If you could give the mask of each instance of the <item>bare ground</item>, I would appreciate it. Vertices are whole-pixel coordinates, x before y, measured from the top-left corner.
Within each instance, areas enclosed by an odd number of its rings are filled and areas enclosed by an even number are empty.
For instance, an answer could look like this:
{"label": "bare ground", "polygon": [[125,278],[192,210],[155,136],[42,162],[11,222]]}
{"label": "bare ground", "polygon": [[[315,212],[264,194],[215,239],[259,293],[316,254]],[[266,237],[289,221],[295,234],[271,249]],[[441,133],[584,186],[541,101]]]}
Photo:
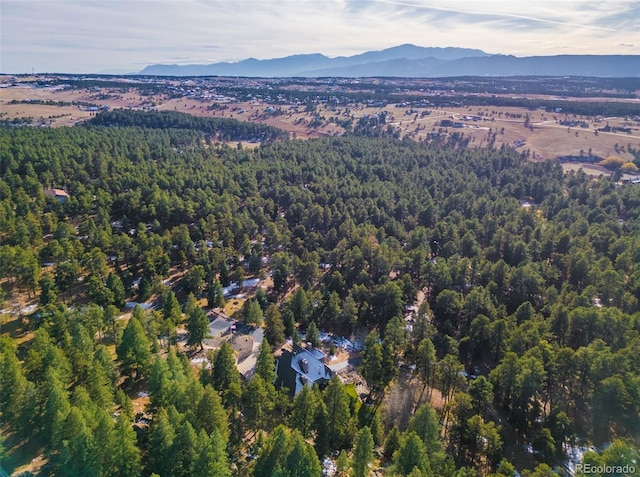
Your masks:
{"label": "bare ground", "polygon": [[[430,132],[442,130],[448,133],[457,132],[469,137],[471,147],[485,147],[496,132],[495,148],[505,144],[513,146],[517,140],[524,144],[517,149],[529,152],[531,159],[551,159],[565,155],[579,155],[580,151],[604,157],[614,154],[629,160],[633,158],[625,146],[640,148],[640,124],[620,118],[588,118],[571,116],[567,119],[586,122],[588,127],[568,127],[557,124],[565,115],[512,107],[482,107],[434,108],[429,115],[421,116],[422,110],[410,112],[406,108],[390,105],[384,108],[354,107],[348,113],[356,120],[365,115],[387,111],[388,122],[400,130],[402,135],[411,135],[418,140],[424,140]],[[222,117],[266,124],[288,131],[294,137],[299,139],[340,135],[344,133],[343,128],[328,121],[332,116],[343,120],[349,117],[344,109],[319,106],[316,113],[325,119],[319,127],[309,127],[314,114],[287,105],[279,106],[283,114],[269,114],[269,104],[256,101],[226,103],[188,98],[171,98],[161,95],[142,97],[134,87],[124,92],[108,90],[95,91],[86,89],[66,90],[55,88],[37,88],[21,85],[0,89],[0,110],[4,119],[27,117],[54,126],[73,125],[96,114],[81,106],[50,106],[38,104],[9,104],[12,100],[77,101],[118,108],[173,110],[206,117]],[[596,135],[595,130],[606,125],[631,127],[631,133],[600,132]],[[463,122],[466,126],[459,129],[441,128],[440,123],[444,118]],[[524,116],[528,114],[532,128],[524,128]],[[464,120],[465,116],[483,116],[481,121]],[[242,142],[242,146],[248,148],[258,147],[258,143]]]}

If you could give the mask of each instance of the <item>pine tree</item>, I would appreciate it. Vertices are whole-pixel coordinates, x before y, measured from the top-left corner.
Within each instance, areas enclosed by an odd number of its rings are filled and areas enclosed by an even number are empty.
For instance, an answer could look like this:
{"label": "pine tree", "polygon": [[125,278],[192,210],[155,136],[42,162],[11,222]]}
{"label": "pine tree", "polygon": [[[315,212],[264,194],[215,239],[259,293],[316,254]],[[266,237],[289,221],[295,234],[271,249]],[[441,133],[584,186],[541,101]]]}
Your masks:
{"label": "pine tree", "polygon": [[54,279],[50,274],[45,274],[39,281],[40,291],[40,303],[44,306],[48,304],[55,304],[57,300],[58,296],[58,291],[57,286]]}
{"label": "pine tree", "polygon": [[281,425],[275,428],[270,434],[264,445],[260,449],[254,470],[253,477],[272,477],[276,471],[281,470],[287,457],[291,450],[290,432],[285,426]]}
{"label": "pine tree", "polygon": [[283,320],[285,328],[285,335],[288,337],[292,337],[297,334],[295,326],[295,321],[293,312],[287,308],[284,312]]}
{"label": "pine tree", "polygon": [[429,403],[426,403],[421,406],[411,418],[409,422],[408,430],[416,433],[420,438],[430,453],[435,453],[441,449],[440,436],[440,427],[437,415]]}
{"label": "pine tree", "polygon": [[384,389],[389,379],[384,372],[384,364],[383,349],[382,345],[379,341],[379,335],[374,330],[366,336],[361,371],[362,374],[370,388],[373,397],[377,397]]}
{"label": "pine tree", "polygon": [[493,386],[490,381],[483,376],[479,376],[478,378],[470,382],[468,392],[471,398],[474,407],[474,411],[482,417],[485,418],[487,413],[487,409],[493,401]]}
{"label": "pine tree", "polygon": [[125,413],[121,413],[118,417],[115,424],[115,431],[113,460],[115,464],[111,474],[115,477],[135,477],[141,474],[141,457],[139,448],[137,446],[137,437],[135,432],[128,417]]}
{"label": "pine tree", "polygon": [[123,370],[123,374],[131,375],[133,373],[136,379],[140,376],[140,373],[145,371],[150,361],[151,355],[149,342],[140,323],[133,315],[124,331],[122,339],[116,350],[118,358],[121,362]]}
{"label": "pine tree", "polygon": [[195,413],[197,425],[198,429],[204,429],[210,436],[216,430],[220,436],[226,440],[229,434],[227,415],[224,408],[220,397],[211,386],[206,386],[202,397],[198,403]]}
{"label": "pine tree", "polygon": [[63,427],[71,407],[69,400],[68,392],[65,385],[60,380],[55,370],[50,368],[47,372],[47,378],[44,385],[44,394],[45,398],[44,407],[44,412],[42,418],[43,433],[49,441],[49,445],[51,449],[59,449],[63,433],[64,427]]}
{"label": "pine tree", "polygon": [[350,399],[344,388],[343,384],[336,375],[330,381],[327,387],[324,391],[324,402],[326,405],[328,416],[329,438],[329,444],[331,448],[337,450],[350,447],[353,436],[353,428],[351,420],[350,405]]}
{"label": "pine tree", "polygon": [[426,447],[418,435],[413,432],[410,432],[402,438],[399,450],[394,453],[394,460],[397,473],[401,475],[408,475],[416,468],[426,475],[431,475],[429,462]]}
{"label": "pine tree", "polygon": [[240,386],[241,378],[236,366],[236,361],[235,354],[228,342],[224,342],[216,352],[213,358],[211,376],[211,383],[214,389],[222,396],[225,406],[228,407],[238,403],[231,400],[233,396],[227,392]]}
{"label": "pine tree", "polygon": [[189,477],[194,474],[197,457],[195,453],[198,446],[198,435],[190,421],[185,419],[179,426],[173,426],[177,431],[176,441],[177,445],[175,457],[178,468],[175,475],[180,476]]}
{"label": "pine tree", "polygon": [[153,289],[152,283],[145,277],[142,277],[138,286],[138,299],[142,302],[146,301],[151,297]]}
{"label": "pine tree", "polygon": [[98,345],[94,351],[93,362],[93,366],[97,367],[104,371],[106,377],[111,385],[115,385],[118,378],[117,371],[110,353],[107,347],[103,345]]}
{"label": "pine tree", "polygon": [[203,341],[206,339],[208,330],[209,322],[207,315],[199,306],[197,306],[189,311],[186,325],[187,331],[187,345],[193,347],[200,346],[201,350],[204,350]]}
{"label": "pine tree", "polygon": [[150,427],[149,440],[149,471],[158,473],[160,475],[174,475],[175,462],[176,438],[176,432],[173,426],[169,421],[167,411],[161,407]]}
{"label": "pine tree", "polygon": [[431,396],[431,392],[433,388],[436,376],[437,362],[435,348],[430,338],[425,338],[419,343],[416,358],[416,366],[418,374],[422,381],[423,386],[418,401],[420,403],[426,389],[429,388],[430,392],[428,395],[428,400]]}
{"label": "pine tree", "polygon": [[401,434],[397,426],[398,425],[394,425],[388,434],[385,441],[384,446],[383,454],[387,459],[391,459],[396,451],[400,448],[401,438]]}
{"label": "pine tree", "polygon": [[349,469],[351,466],[349,457],[346,451],[343,449],[340,453],[336,462],[336,468],[337,472],[336,477],[347,477]]}
{"label": "pine tree", "polygon": [[371,419],[371,432],[376,446],[380,446],[382,444],[384,436],[384,426],[380,417],[380,413],[375,410]]}
{"label": "pine tree", "polygon": [[169,406],[170,402],[169,401],[171,376],[167,362],[164,358],[157,356],[154,361],[149,372],[148,381],[148,389],[150,397],[149,408],[153,411],[157,410],[160,408]]}
{"label": "pine tree", "polygon": [[211,308],[221,308],[225,306],[225,301],[223,293],[223,289],[220,281],[216,280],[215,282],[210,285],[208,291],[207,295],[208,305]]}
{"label": "pine tree", "polygon": [[291,436],[292,444],[291,450],[285,461],[284,469],[288,477],[315,477],[321,474],[321,467],[317,456],[311,445],[306,442],[298,431],[293,431]]}
{"label": "pine tree", "polygon": [[270,434],[260,451],[254,470],[253,477],[315,477],[321,474],[321,467],[318,458],[311,445],[307,443],[298,431],[292,431],[280,425]]}
{"label": "pine tree", "polygon": [[294,320],[302,325],[303,329],[306,328],[308,322],[310,306],[309,300],[307,294],[304,289],[300,287],[293,296],[290,302],[289,307],[294,315]]}
{"label": "pine tree", "polygon": [[29,426],[21,427],[23,423],[23,417],[27,417],[29,413],[29,403],[28,398],[30,394],[29,389],[33,387],[33,383],[29,382],[25,376],[16,355],[16,349],[14,344],[7,338],[1,338],[0,343],[0,409],[2,409],[2,418],[8,422],[16,429],[29,429]]}
{"label": "pine tree", "polygon": [[262,258],[256,249],[254,247],[248,261],[249,267],[250,272],[255,275],[259,273],[262,266]]}
{"label": "pine tree", "polygon": [[107,276],[106,285],[108,289],[112,292],[113,298],[113,303],[115,306],[120,308],[124,306],[126,295],[124,285],[120,277],[112,272]]}
{"label": "pine tree", "polygon": [[277,348],[285,341],[285,326],[280,312],[276,304],[272,304],[265,310],[265,338]]}
{"label": "pine tree", "polygon": [[205,270],[203,266],[198,264],[191,267],[184,277],[184,286],[187,291],[191,293],[198,295],[202,292],[205,286],[205,282],[206,274]]}
{"label": "pine tree", "polygon": [[254,297],[260,306],[261,309],[264,313],[271,303],[264,289],[262,288],[258,288]]}
{"label": "pine tree", "polygon": [[196,443],[194,469],[193,477],[208,477],[212,476],[221,477],[231,477],[231,472],[228,461],[226,450],[226,441],[220,435],[215,428],[209,436],[204,429],[200,430]]}
{"label": "pine tree", "polygon": [[273,397],[270,392],[269,386],[260,375],[256,374],[252,378],[247,385],[242,396],[243,412],[249,426],[253,429],[265,429],[270,418],[270,413],[274,407]]}
{"label": "pine tree", "polygon": [[94,435],[98,466],[100,475],[111,475],[107,472],[115,467],[113,446],[115,438],[114,423],[112,418],[106,410],[102,409],[98,412],[97,423],[94,430]]}
{"label": "pine tree", "polygon": [[275,359],[269,342],[266,338],[262,341],[256,361],[256,368],[255,373],[263,378],[265,382],[273,385],[276,379],[275,364]]}
{"label": "pine tree", "polygon": [[300,392],[294,397],[292,412],[289,421],[289,425],[294,429],[300,431],[304,438],[309,438],[314,428],[314,423],[319,403],[317,394],[315,390],[309,386],[304,386]]}
{"label": "pine tree", "polygon": [[96,365],[92,365],[89,370],[86,384],[89,394],[98,407],[104,409],[113,403],[113,390],[110,382],[103,368]]}
{"label": "pine tree", "polygon": [[220,265],[219,266],[219,275],[221,284],[224,288],[230,285],[230,275],[228,266],[226,262],[227,261],[221,261]]}
{"label": "pine tree", "polygon": [[245,322],[252,325],[258,325],[258,326],[262,323],[263,317],[262,310],[257,300],[253,299],[248,299],[243,305],[241,310],[241,314]]}
{"label": "pine tree", "polygon": [[314,422],[314,426],[316,434],[315,441],[315,447],[317,455],[324,456],[329,453],[331,446],[331,429],[329,423],[329,416],[327,407],[325,403],[322,399],[317,399],[319,401],[315,415]]}
{"label": "pine tree", "polygon": [[306,341],[314,347],[318,347],[320,344],[319,331],[315,322],[311,321],[307,329],[306,336]]}
{"label": "pine tree", "polygon": [[369,428],[366,426],[360,430],[356,438],[353,456],[353,463],[352,468],[353,470],[352,477],[367,477],[369,474],[369,468],[374,456],[373,449],[374,445],[373,438]]}
{"label": "pine tree", "polygon": [[53,459],[55,475],[69,477],[83,475],[97,475],[99,468],[94,439],[89,428],[86,423],[82,411],[74,406],[70,410],[68,415],[64,423],[63,428],[60,453]]}
{"label": "pine tree", "polygon": [[182,319],[182,314],[179,303],[173,291],[169,291],[164,298],[164,305],[162,311],[163,317],[165,321],[171,321],[174,325],[178,325]]}

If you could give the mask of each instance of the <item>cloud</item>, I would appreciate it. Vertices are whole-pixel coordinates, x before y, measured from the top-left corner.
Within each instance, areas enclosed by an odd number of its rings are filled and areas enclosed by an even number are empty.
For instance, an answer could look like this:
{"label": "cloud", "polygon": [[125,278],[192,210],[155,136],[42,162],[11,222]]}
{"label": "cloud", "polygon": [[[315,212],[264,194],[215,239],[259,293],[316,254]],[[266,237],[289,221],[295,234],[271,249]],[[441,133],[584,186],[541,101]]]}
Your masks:
{"label": "cloud", "polygon": [[248,57],[271,58],[300,53],[322,53],[328,56],[341,56],[408,43],[424,46],[452,46],[481,48],[488,52],[525,55],[550,54],[558,48],[571,52],[600,54],[637,51],[637,42],[630,42],[630,34],[640,31],[640,6],[636,0],[609,0],[605,2],[586,0],[559,1],[555,0],[489,0],[481,2],[474,0],[180,0],[2,0],[1,28],[2,72],[30,71],[34,64],[39,71],[90,72],[116,68],[135,69],[142,65],[158,62],[205,63],[243,59]]}
{"label": "cloud", "polygon": [[[563,12],[561,8],[551,9],[536,7],[528,7],[519,1],[509,2],[517,8],[509,8],[509,4],[505,2],[475,2],[471,3],[463,2],[451,2],[450,5],[461,5],[461,7],[455,8],[448,6],[444,7],[442,2],[411,2],[392,0],[378,0],[379,2],[400,7],[409,7],[413,9],[419,9],[441,13],[440,18],[451,17],[477,23],[496,20],[510,20],[512,25],[521,22],[524,27],[562,26],[613,31],[615,30],[601,25],[577,22],[575,18],[575,14],[571,15],[567,12]],[[546,15],[525,14],[515,12],[526,12],[528,10],[533,12],[537,11]],[[550,2],[540,2],[543,5]],[[485,7],[484,11],[479,9]],[[505,9],[500,12],[500,8]]]}

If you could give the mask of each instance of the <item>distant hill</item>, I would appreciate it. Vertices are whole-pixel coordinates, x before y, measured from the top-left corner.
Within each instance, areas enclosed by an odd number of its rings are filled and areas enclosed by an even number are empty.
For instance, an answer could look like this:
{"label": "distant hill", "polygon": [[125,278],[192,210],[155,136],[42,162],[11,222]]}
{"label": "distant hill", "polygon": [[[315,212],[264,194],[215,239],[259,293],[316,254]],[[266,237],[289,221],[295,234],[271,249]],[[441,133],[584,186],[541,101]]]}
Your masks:
{"label": "distant hill", "polygon": [[159,64],[147,66],[139,74],[159,76],[232,76],[254,77],[321,77],[325,76],[346,77],[369,77],[373,76],[404,77],[494,76],[585,76],[608,77],[640,77],[640,55],[569,55],[518,57],[507,55],[491,55],[476,49],[454,48],[429,48],[406,44],[379,51],[370,51],[353,56],[330,58],[321,54],[292,55],[288,57],[262,60],[251,58],[236,62],[223,62],[206,65],[171,65]]}

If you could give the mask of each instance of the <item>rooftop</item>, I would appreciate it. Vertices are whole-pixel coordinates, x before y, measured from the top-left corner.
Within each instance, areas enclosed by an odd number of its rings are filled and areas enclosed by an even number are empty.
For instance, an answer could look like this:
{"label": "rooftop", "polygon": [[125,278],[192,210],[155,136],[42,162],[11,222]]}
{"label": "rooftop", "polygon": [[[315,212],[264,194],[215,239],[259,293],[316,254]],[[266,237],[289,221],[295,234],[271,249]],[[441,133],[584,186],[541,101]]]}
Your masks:
{"label": "rooftop", "polygon": [[287,387],[292,395],[296,395],[303,387],[306,384],[313,386],[314,384],[323,385],[331,379],[333,372],[324,363],[325,354],[320,350],[312,348],[308,349],[294,344],[292,352],[285,350],[277,362],[276,370],[278,375],[276,384],[280,388]]}
{"label": "rooftop", "polygon": [[58,189],[52,188],[53,189],[49,189],[44,193],[47,195],[58,197],[66,197],[66,198],[70,197],[68,193],[62,189]]}

